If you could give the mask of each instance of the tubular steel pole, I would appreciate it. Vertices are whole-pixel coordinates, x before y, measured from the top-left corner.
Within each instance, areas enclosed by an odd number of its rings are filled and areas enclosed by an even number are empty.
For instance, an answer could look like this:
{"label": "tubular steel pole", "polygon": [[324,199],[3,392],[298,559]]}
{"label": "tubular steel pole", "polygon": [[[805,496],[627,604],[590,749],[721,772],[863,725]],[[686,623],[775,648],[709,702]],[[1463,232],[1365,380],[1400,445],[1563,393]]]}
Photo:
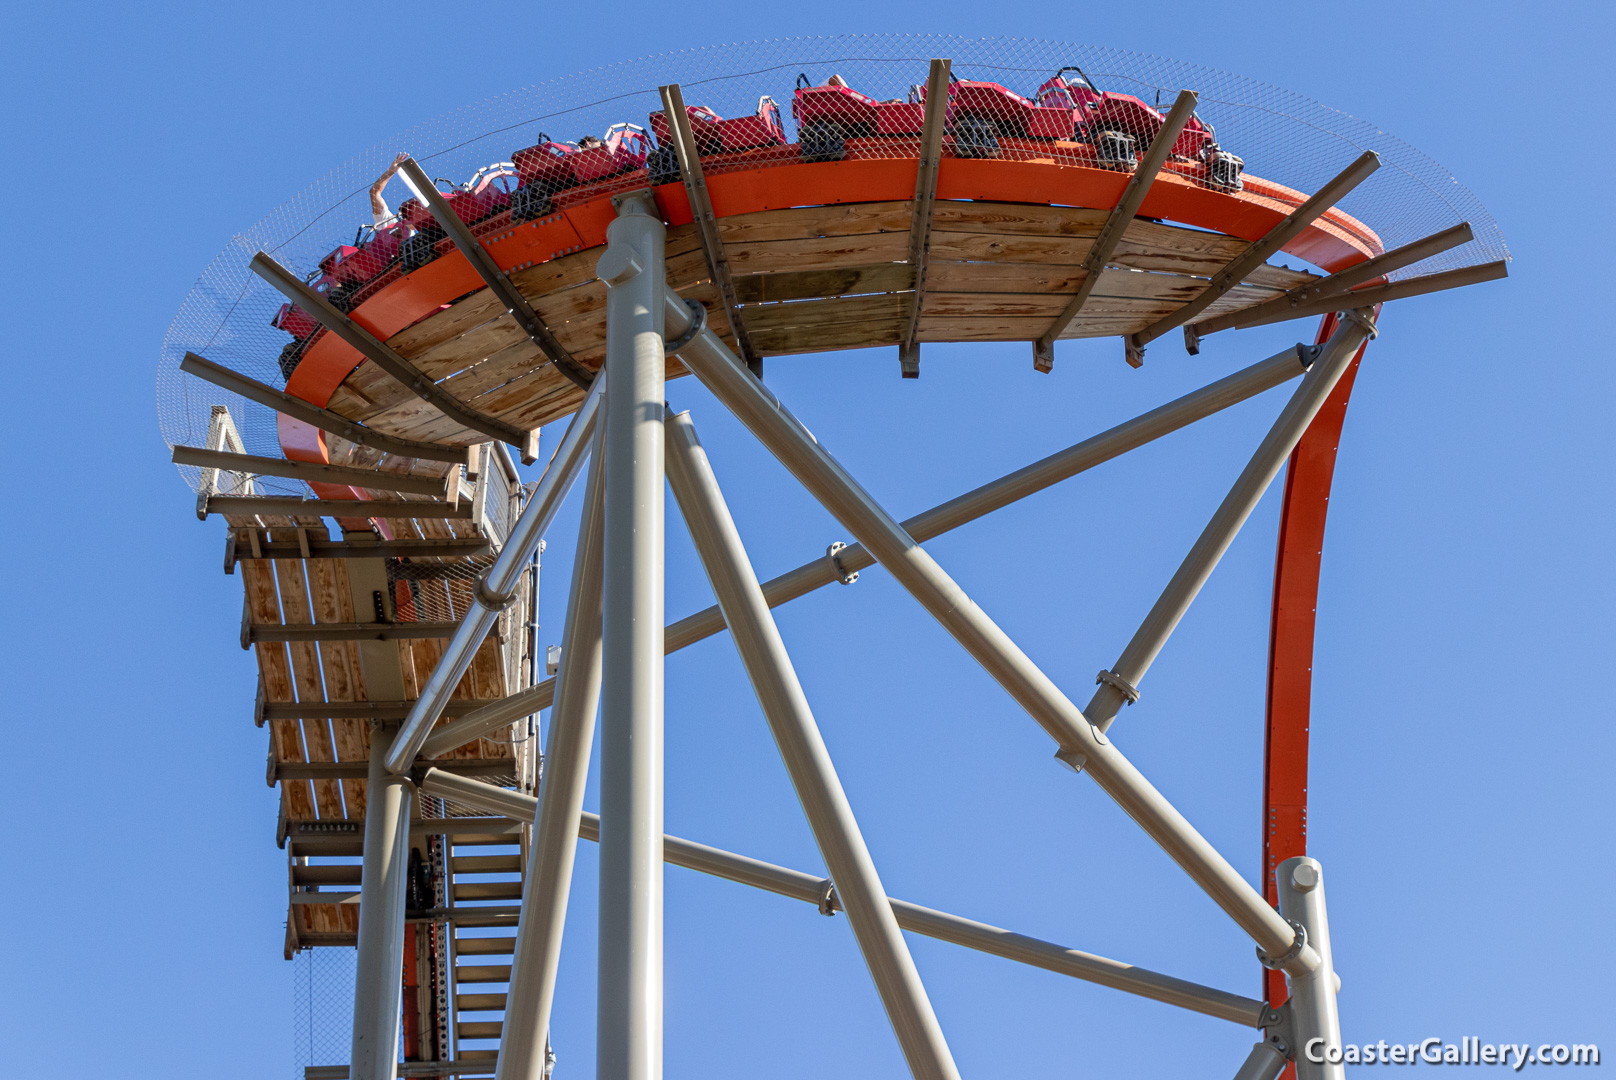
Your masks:
{"label": "tubular steel pole", "polygon": [[[679,354],[686,365],[933,616],[1053,738],[1067,763],[1083,762],[1097,783],[1251,936],[1265,955],[1281,958],[1286,971],[1309,971],[1319,960],[1308,946],[1297,946],[1295,931],[1136,769],[1025,654],[769,392],[746,371],[710,329],[703,329]],[[675,333],[683,332],[692,318],[681,303],[669,302],[666,322]]]}
{"label": "tubular steel pole", "polygon": [[660,1080],[662,1060],[663,683],[664,353],[664,258],[665,229],[647,192],[621,196],[596,273],[608,285],[604,481],[603,655],[601,806],[607,827],[601,838],[597,1037],[598,1080]]}
{"label": "tubular steel pole", "polygon": [[1287,1057],[1267,1041],[1255,1044],[1236,1075],[1234,1080],[1276,1080],[1289,1062]]}
{"label": "tubular steel pole", "polygon": [[[959,527],[1295,378],[1307,369],[1296,346],[1284,351],[910,518],[901,524],[920,543]],[[422,756],[438,756],[550,704],[554,686],[553,678],[435,728],[419,751]],[[762,584],[768,606],[775,607],[876,564],[862,545],[856,543],[836,551],[834,564],[826,557],[817,558]],[[724,629],[723,617],[716,604],[667,626],[664,637],[666,652],[675,652]]]}
{"label": "tubular steel pole", "polygon": [[1341,1062],[1342,1044],[1336,998],[1336,984],[1325,903],[1322,869],[1317,860],[1304,856],[1286,859],[1276,870],[1281,914],[1302,926],[1312,947],[1318,952],[1321,962],[1315,970],[1307,974],[1290,973],[1290,1005],[1296,1045],[1294,1052],[1298,1080],[1344,1080],[1344,1068]]}
{"label": "tubular steel pole", "polygon": [[547,1037],[569,895],[602,676],[601,616],[604,469],[597,451],[581,521],[565,629],[557,699],[551,717],[536,815],[528,814],[535,826],[528,850],[521,911],[515,943],[496,1080],[542,1080],[545,1073]]}
{"label": "tubular steel pole", "polygon": [[808,703],[688,413],[666,417],[668,478],[736,645],[912,1074],[919,1080],[956,1080],[960,1076]]}
{"label": "tubular steel pole", "polygon": [[514,596],[522,573],[572,484],[585,458],[602,391],[598,379],[573,419],[535,491],[492,566],[476,588],[473,603],[426,682],[386,755],[386,766],[392,773],[403,774],[409,772],[421,747],[499,614]]}
{"label": "tubular steel pole", "polygon": [[1138,684],[1190,606],[1348,367],[1368,331],[1359,321],[1346,320],[1327,343],[1179,567],[1111,670],[1099,674],[1099,686],[1083,713],[1102,731],[1107,730],[1124,704],[1138,697]]}
{"label": "tubular steel pole", "polygon": [[355,1080],[394,1080],[397,1059],[401,1017],[407,865],[411,798],[407,781],[387,771],[384,761],[388,725],[372,723],[357,946],[357,966],[349,1076]]}
{"label": "tubular steel pole", "polygon": [[[1263,1002],[900,900],[889,897],[893,914],[902,929],[978,951],[1250,1027],[1256,1026],[1268,1010]],[[666,834],[663,846],[667,863],[832,910],[841,909],[839,897],[821,877]],[[420,790],[516,820],[533,820],[539,801],[532,796],[430,767],[421,778]],[[600,817],[586,812],[579,815],[578,837],[593,841],[599,840]]]}

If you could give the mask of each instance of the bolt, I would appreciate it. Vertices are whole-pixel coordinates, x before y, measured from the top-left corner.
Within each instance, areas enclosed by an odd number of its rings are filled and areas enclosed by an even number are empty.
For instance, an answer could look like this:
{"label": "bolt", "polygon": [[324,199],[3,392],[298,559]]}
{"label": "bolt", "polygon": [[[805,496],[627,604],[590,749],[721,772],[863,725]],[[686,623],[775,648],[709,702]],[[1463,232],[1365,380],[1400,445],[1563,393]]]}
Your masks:
{"label": "bolt", "polygon": [[1317,866],[1310,863],[1300,863],[1293,869],[1292,880],[1294,886],[1298,891],[1307,892],[1317,887],[1320,881],[1320,874]]}

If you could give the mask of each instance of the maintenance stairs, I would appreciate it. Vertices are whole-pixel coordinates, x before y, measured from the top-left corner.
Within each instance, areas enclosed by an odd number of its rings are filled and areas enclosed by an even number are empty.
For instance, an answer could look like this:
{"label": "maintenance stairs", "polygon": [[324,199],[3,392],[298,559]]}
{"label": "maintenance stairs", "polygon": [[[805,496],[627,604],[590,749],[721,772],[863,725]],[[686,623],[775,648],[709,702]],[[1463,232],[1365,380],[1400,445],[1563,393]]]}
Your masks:
{"label": "maintenance stairs", "polygon": [[515,937],[515,914],[521,900],[524,862],[521,839],[519,835],[455,834],[447,837],[448,855],[447,890],[452,921],[451,977],[455,1059],[463,1063],[487,1061],[486,1071],[461,1071],[461,1077],[492,1076],[502,1031]]}

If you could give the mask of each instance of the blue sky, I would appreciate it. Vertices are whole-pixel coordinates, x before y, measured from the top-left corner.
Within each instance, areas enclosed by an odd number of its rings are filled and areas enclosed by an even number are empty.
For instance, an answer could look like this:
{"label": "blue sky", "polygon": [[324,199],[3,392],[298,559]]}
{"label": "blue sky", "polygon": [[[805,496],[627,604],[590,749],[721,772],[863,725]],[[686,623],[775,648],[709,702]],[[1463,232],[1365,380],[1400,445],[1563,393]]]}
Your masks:
{"label": "blue sky", "polygon": [[[293,1076],[292,966],[280,959],[286,878],[264,775],[265,733],[251,726],[254,665],[235,643],[241,585],[219,574],[222,524],[201,524],[156,432],[151,385],[162,333],[199,272],[233,234],[356,151],[417,122],[530,83],[625,58],[723,41],[851,31],[1018,35],[1105,44],[1204,63],[1299,91],[1399,135],[1451,169],[1497,217],[1515,257],[1509,281],[1394,306],[1364,364],[1345,430],[1323,573],[1313,719],[1312,847],[1326,865],[1346,1039],[1616,1043],[1606,983],[1616,954],[1608,907],[1612,890],[1611,367],[1598,268],[1610,247],[1611,124],[1597,96],[1613,22],[1603,6],[1374,3],[1246,10],[1206,4],[1011,7],[896,1],[882,5],[626,5],[612,9],[474,5],[39,5],[9,9],[2,143],[13,189],[5,257],[4,478],[12,616],[0,625],[9,769],[4,846],[11,878],[0,963],[13,1005],[0,1013],[14,1069],[36,1076]],[[892,894],[1250,995],[1258,985],[1250,944],[1093,785],[1054,766],[1048,741],[881,571],[783,608],[778,620]],[[1194,361],[1163,344],[1139,373],[1122,366],[1116,341],[1065,347],[1053,377],[1032,374],[1024,346],[936,348],[919,383],[899,382],[889,351],[771,361],[769,382],[872,491],[904,517],[1269,353],[1284,334],[1213,341]],[[1279,407],[1273,393],[927,546],[1080,703],[1096,669],[1111,663]],[[669,870],[667,1074],[890,1077],[904,1068],[846,927],[794,902]],[[1278,487],[1240,537],[1112,734],[1120,746],[1245,874],[1257,875],[1263,680]],[[1039,1077],[1233,1075],[1250,1032],[919,938],[912,947],[964,1075]],[[821,866],[729,641],[719,636],[668,662],[668,829],[816,873]],[[668,396],[694,413],[754,560],[765,574],[796,565],[842,533],[699,387],[684,380]],[[593,1073],[594,849],[583,845],[555,1025],[564,1078]],[[668,612],[677,617],[710,601],[682,525],[670,519]],[[557,641],[575,504],[558,522],[546,571],[544,642]]]}

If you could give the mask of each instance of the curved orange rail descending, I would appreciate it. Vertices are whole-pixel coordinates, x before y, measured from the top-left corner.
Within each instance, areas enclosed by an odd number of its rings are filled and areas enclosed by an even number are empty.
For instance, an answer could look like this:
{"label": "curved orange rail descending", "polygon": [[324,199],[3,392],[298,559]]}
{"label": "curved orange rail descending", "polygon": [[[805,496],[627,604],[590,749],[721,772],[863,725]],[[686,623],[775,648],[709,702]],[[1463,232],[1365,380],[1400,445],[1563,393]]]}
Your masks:
{"label": "curved orange rail descending", "polygon": [[[1307,854],[1307,829],[1311,688],[1317,602],[1329,498],[1344,419],[1366,342],[1300,440],[1288,462],[1277,547],[1271,627],[1265,734],[1262,834],[1262,879],[1265,898],[1277,906],[1276,868],[1282,860]],[[1264,969],[1264,998],[1276,1007],[1288,998],[1284,974]],[[1334,332],[1337,320],[1332,314],[1323,320],[1316,340],[1322,343]]]}

